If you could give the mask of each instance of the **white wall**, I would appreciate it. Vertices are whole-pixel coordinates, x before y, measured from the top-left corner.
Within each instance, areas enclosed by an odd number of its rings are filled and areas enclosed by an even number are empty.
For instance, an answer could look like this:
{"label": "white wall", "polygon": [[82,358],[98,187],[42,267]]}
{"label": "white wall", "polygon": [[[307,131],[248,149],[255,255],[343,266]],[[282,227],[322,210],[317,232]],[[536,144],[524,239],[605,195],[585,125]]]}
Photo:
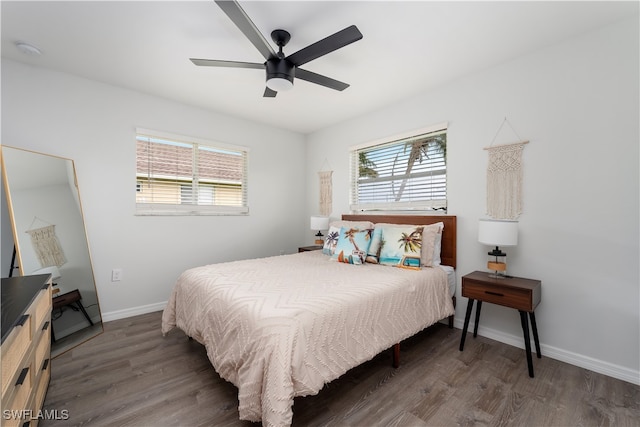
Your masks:
{"label": "white wall", "polygon": [[[305,146],[303,136],[68,75],[39,69],[3,59],[2,66],[2,144],[74,159],[102,312],[106,320],[163,308],[178,275],[184,270],[194,266],[236,259],[293,253],[301,243],[306,221],[304,171]],[[249,216],[157,217],[135,216],[135,127],[140,127],[249,147]],[[123,281],[111,282],[111,268],[123,268]]]}
{"label": "white wall", "polygon": [[[535,312],[544,356],[556,358],[640,384],[639,201],[639,33],[637,17],[476,74],[376,112],[318,132],[308,137],[307,166],[307,211],[317,210],[318,186],[316,174],[325,158],[333,168],[333,217],[348,212],[349,146],[448,120],[448,213],[458,216],[458,296],[461,275],[486,266],[488,248],[477,242],[477,219],[485,216],[487,152],[482,149],[491,143],[505,115],[520,137],[531,142],[524,148],[524,210],[519,219],[519,245],[506,251],[510,274],[542,280],[542,302]],[[517,311],[487,304],[483,306],[479,334],[524,347]],[[517,138],[506,124],[495,143],[517,142]],[[467,300],[459,297],[456,318],[460,327]]]}

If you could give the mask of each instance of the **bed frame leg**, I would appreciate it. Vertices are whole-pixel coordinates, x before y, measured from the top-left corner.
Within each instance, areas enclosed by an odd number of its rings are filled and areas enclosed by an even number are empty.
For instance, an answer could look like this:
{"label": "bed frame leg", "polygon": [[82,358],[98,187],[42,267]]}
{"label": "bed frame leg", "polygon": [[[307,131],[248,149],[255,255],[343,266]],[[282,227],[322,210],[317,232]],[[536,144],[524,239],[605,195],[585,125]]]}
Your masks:
{"label": "bed frame leg", "polygon": [[398,368],[400,363],[400,343],[398,343],[393,346],[393,362],[392,364],[393,368]]}
{"label": "bed frame leg", "polygon": [[[448,317],[448,325],[451,330],[454,326],[454,315]],[[454,308],[456,307],[456,297],[454,296],[452,296],[452,300]]]}

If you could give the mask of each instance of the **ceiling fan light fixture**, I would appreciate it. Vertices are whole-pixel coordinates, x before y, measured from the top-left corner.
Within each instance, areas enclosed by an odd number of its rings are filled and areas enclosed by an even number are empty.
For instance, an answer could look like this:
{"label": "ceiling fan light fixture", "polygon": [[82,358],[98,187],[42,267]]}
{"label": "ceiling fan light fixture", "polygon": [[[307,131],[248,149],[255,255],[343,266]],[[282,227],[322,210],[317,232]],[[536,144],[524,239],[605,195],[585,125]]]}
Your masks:
{"label": "ceiling fan light fixture", "polygon": [[277,92],[289,90],[293,88],[293,81],[295,73],[295,68],[289,61],[279,58],[273,58],[266,61],[266,84],[268,88]]}
{"label": "ceiling fan light fixture", "polygon": [[280,77],[275,77],[267,80],[266,85],[268,88],[277,92],[285,91],[289,90],[293,88],[293,82],[286,78]]}

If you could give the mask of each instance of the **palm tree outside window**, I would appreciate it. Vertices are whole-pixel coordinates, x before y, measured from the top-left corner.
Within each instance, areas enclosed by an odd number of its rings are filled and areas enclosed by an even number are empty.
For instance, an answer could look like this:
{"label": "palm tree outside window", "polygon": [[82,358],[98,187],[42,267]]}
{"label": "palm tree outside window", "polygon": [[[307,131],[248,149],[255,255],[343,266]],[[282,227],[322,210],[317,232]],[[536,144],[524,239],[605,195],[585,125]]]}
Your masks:
{"label": "palm tree outside window", "polygon": [[385,142],[355,148],[351,152],[351,211],[391,210],[446,210],[446,125],[440,125],[437,129]]}

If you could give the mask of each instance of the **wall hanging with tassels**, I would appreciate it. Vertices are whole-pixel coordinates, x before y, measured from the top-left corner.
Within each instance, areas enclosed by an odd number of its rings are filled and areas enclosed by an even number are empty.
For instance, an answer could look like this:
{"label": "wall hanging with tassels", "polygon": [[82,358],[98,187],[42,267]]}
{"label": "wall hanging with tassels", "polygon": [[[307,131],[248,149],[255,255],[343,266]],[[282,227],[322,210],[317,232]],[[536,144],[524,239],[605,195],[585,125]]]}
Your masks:
{"label": "wall hanging with tassels", "polygon": [[[523,178],[522,157],[522,152],[527,141],[522,141],[505,117],[490,146],[485,148],[489,153],[489,158],[487,170],[487,214],[495,219],[517,219],[522,212],[522,182]],[[506,122],[521,142],[493,146],[494,141]]]}
{"label": "wall hanging with tassels", "polygon": [[[332,211],[332,170],[325,171],[318,171],[319,178],[319,182],[320,186],[319,191],[320,198],[319,199],[319,211],[320,215],[325,216],[329,216]],[[325,158],[325,163],[329,164],[328,163]]]}

